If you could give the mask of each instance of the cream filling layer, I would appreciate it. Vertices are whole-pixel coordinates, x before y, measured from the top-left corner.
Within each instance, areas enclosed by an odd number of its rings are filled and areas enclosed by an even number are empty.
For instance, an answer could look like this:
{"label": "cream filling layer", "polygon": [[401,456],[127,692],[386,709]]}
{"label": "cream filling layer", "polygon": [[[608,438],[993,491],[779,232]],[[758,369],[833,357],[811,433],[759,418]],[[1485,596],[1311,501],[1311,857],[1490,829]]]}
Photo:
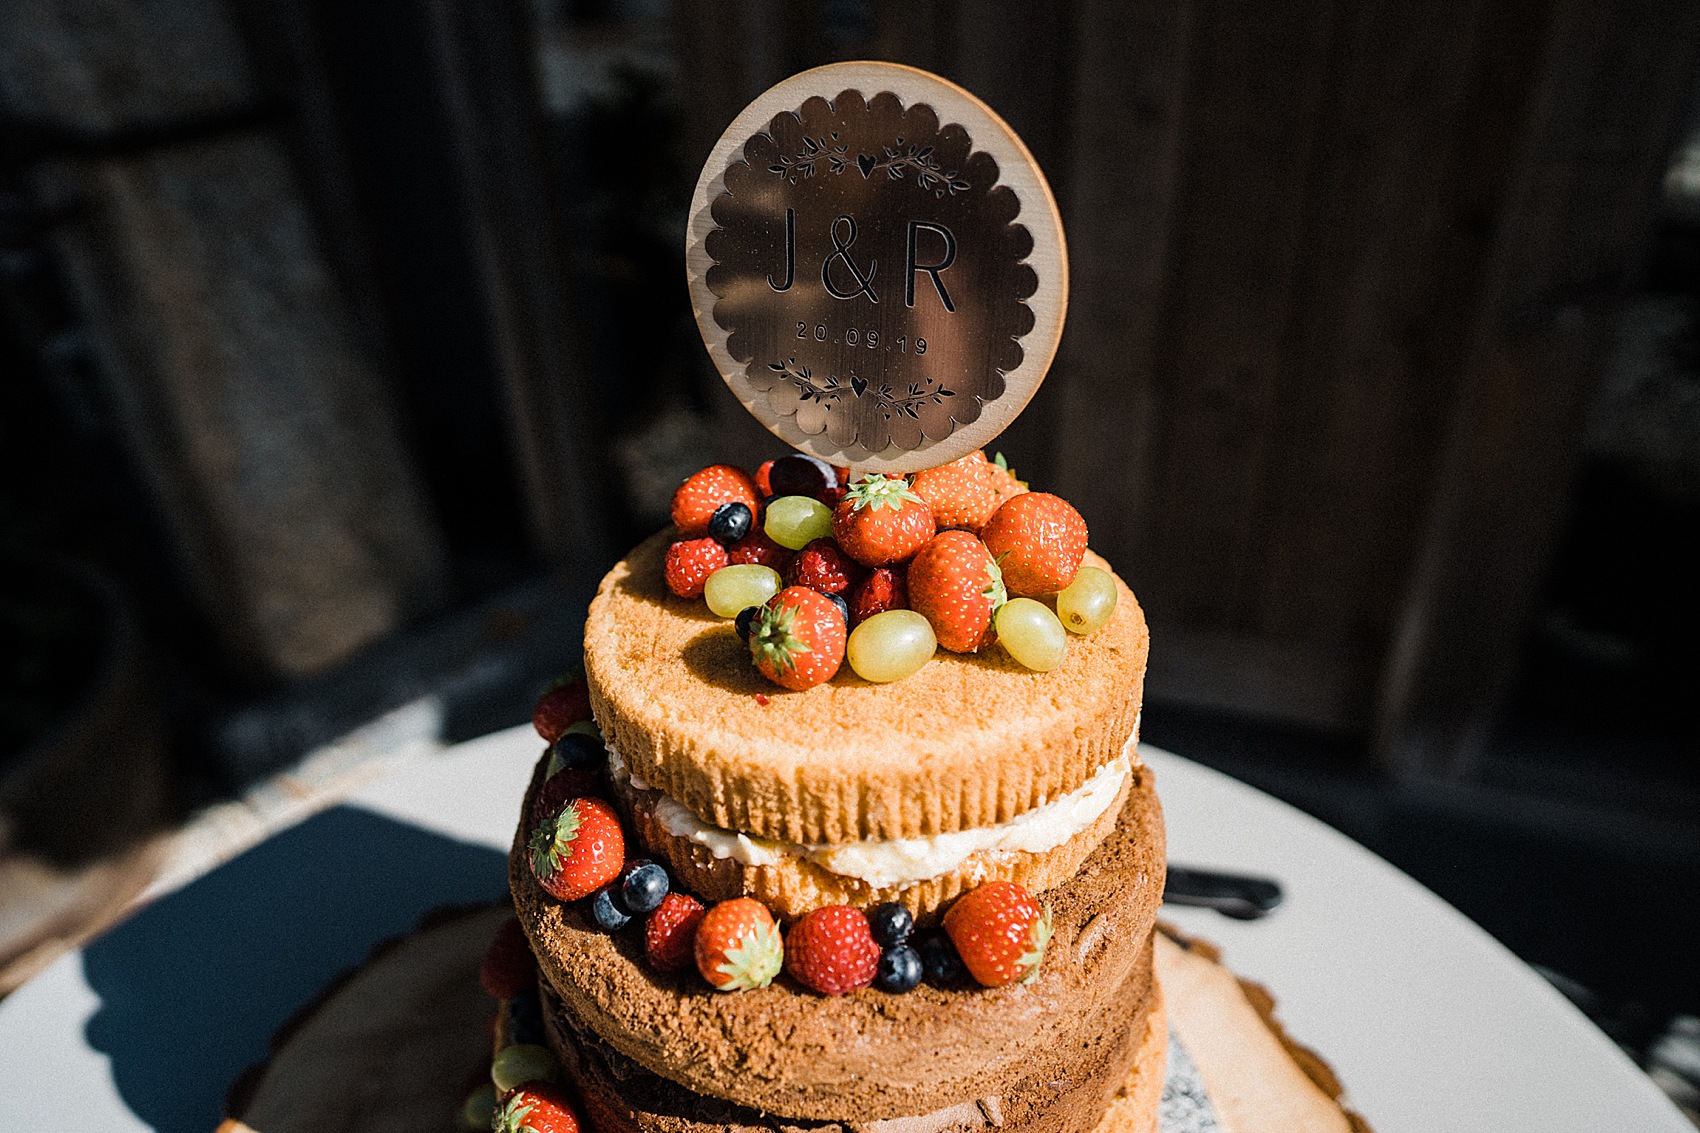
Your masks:
{"label": "cream filling layer", "polygon": [[1114,802],[1131,770],[1138,729],[1119,756],[1107,763],[1077,789],[997,825],[917,838],[862,841],[838,844],[806,845],[764,838],[725,829],[706,822],[683,805],[632,775],[613,745],[608,744],[610,776],[655,796],[650,804],[654,818],[669,834],[705,847],[716,859],[734,859],[747,866],[774,865],[788,858],[805,858],[834,874],[855,878],[875,887],[908,886],[953,872],[973,854],[990,851],[1047,852],[1065,843],[1095,822]]}

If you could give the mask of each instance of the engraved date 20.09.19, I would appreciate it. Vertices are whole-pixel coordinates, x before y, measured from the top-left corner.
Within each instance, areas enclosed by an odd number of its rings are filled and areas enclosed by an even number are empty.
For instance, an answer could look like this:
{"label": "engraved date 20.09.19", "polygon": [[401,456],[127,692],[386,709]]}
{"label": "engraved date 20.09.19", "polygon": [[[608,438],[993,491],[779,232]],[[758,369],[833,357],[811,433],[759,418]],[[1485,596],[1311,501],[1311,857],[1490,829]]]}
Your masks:
{"label": "engraved date 20.09.19", "polygon": [[846,328],[836,333],[824,323],[809,324],[803,321],[796,321],[796,338],[806,340],[812,337],[816,341],[838,343],[853,347],[861,346],[874,350],[884,350],[897,353],[923,355],[927,352],[927,340],[922,337],[911,337],[907,335],[886,336],[883,341],[877,329]]}

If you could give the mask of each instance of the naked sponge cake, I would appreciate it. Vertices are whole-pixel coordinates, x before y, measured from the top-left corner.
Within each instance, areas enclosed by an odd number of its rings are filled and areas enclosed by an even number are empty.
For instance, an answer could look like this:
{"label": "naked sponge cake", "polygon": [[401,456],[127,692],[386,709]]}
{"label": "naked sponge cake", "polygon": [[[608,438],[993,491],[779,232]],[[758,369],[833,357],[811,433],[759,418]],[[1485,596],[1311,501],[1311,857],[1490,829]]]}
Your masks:
{"label": "naked sponge cake", "polygon": [[[1167,1033],[1152,970],[1152,933],[1163,884],[1161,810],[1135,746],[1148,638],[1138,601],[1080,539],[1058,594],[1030,602],[1058,624],[1076,607],[1075,578],[1112,587],[1088,633],[1064,633],[1062,660],[1043,672],[1023,665],[995,635],[1007,594],[983,596],[991,553],[982,549],[974,595],[989,619],[972,652],[939,651],[903,678],[876,683],[836,658],[831,676],[800,690],[779,686],[758,667],[762,614],[787,610],[788,580],[810,577],[804,555],[766,537],[767,598],[754,616],[720,617],[668,563],[691,531],[675,527],[642,544],[604,578],[586,622],[583,676],[543,698],[537,720],[550,744],[528,792],[509,867],[515,907],[537,960],[544,1043],[592,1129],[621,1130],[824,1128],[1093,1130],[1117,1094],[1143,1093],[1153,1116]],[[859,599],[877,571],[845,557],[854,638],[900,607],[875,612]],[[828,468],[819,493],[849,512],[856,487]],[[827,602],[838,635],[811,650],[844,657],[848,615]],[[723,909],[742,915],[727,942],[709,939]],[[993,511],[968,538],[997,540]],[[615,821],[596,835],[609,803]]]}

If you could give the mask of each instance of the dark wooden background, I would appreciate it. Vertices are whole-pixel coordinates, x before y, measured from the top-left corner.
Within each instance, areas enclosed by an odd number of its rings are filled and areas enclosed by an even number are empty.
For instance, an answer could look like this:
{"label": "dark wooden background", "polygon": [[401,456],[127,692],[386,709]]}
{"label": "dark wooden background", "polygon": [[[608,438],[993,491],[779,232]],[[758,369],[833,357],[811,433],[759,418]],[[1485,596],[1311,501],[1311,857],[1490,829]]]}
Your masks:
{"label": "dark wooden background", "polygon": [[[935,70],[979,93],[1025,137],[1053,181],[1070,236],[1075,299],[1058,363],[1032,406],[1000,442],[1026,478],[1069,497],[1148,607],[1157,642],[1150,691],[1159,699],[1369,737],[1382,765],[1410,775],[1465,775],[1508,685],[1562,512],[1584,408],[1618,301],[1641,256],[1661,177],[1686,119],[1700,45],[1700,6],[1640,0],[1332,0],[1294,5],[1211,0],[876,0],[872,4],[706,0],[652,6],[427,0],[380,7],[307,0],[5,0],[0,12],[8,187],[68,296],[70,343],[170,554],[164,573],[233,687],[260,690],[308,678],[516,576],[509,559],[593,578],[630,536],[616,443],[681,399],[720,455],[756,462],[772,445],[710,377],[678,319],[668,213],[716,136],[750,97],[789,72],[838,58],[883,57]],[[550,118],[550,45],[569,35],[584,58],[634,40],[663,43],[661,107],[616,143]],[[608,252],[608,177],[574,142],[648,167],[648,255]],[[661,313],[641,361],[607,341],[626,301]],[[66,328],[36,318],[31,334],[64,348]]]}

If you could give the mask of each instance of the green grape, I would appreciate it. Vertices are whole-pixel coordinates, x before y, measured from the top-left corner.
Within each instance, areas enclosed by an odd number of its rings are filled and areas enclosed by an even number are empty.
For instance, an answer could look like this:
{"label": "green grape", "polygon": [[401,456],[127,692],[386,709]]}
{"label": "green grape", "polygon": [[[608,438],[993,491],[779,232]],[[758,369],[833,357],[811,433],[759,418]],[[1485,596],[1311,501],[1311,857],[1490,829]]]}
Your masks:
{"label": "green grape", "polygon": [[1042,672],[1051,670],[1062,664],[1067,655],[1067,635],[1058,619],[1047,606],[1031,598],[1011,599],[1000,607],[996,615],[996,628],[999,641],[1015,660],[1029,669]]}
{"label": "green grape", "polygon": [[781,576],[771,567],[758,564],[737,564],[718,569],[709,576],[704,585],[704,596],[710,610],[718,616],[731,619],[745,608],[764,604],[782,588]]}
{"label": "green grape", "polygon": [[877,614],[860,623],[849,636],[846,651],[852,669],[866,681],[886,683],[904,678],[919,670],[935,653],[938,644],[932,626],[924,616],[914,610],[894,609]]}
{"label": "green grape", "polygon": [[497,1052],[491,1065],[491,1079],[498,1092],[504,1094],[527,1081],[542,1079],[553,1080],[558,1066],[552,1054],[545,1046],[530,1044],[512,1044]]}
{"label": "green grape", "polygon": [[464,1127],[469,1130],[489,1130],[497,1103],[497,1096],[493,1084],[486,1083],[480,1086],[468,1095],[463,1105],[461,1120]]}
{"label": "green grape", "polygon": [[800,550],[812,540],[830,535],[832,530],[831,510],[819,501],[807,496],[784,496],[773,500],[767,506],[765,521],[765,532],[775,543],[792,550]]}
{"label": "green grape", "polygon": [[1114,578],[1106,571],[1088,566],[1081,566],[1071,584],[1057,595],[1057,613],[1065,628],[1077,634],[1089,634],[1104,626],[1110,619],[1116,609],[1118,594]]}

